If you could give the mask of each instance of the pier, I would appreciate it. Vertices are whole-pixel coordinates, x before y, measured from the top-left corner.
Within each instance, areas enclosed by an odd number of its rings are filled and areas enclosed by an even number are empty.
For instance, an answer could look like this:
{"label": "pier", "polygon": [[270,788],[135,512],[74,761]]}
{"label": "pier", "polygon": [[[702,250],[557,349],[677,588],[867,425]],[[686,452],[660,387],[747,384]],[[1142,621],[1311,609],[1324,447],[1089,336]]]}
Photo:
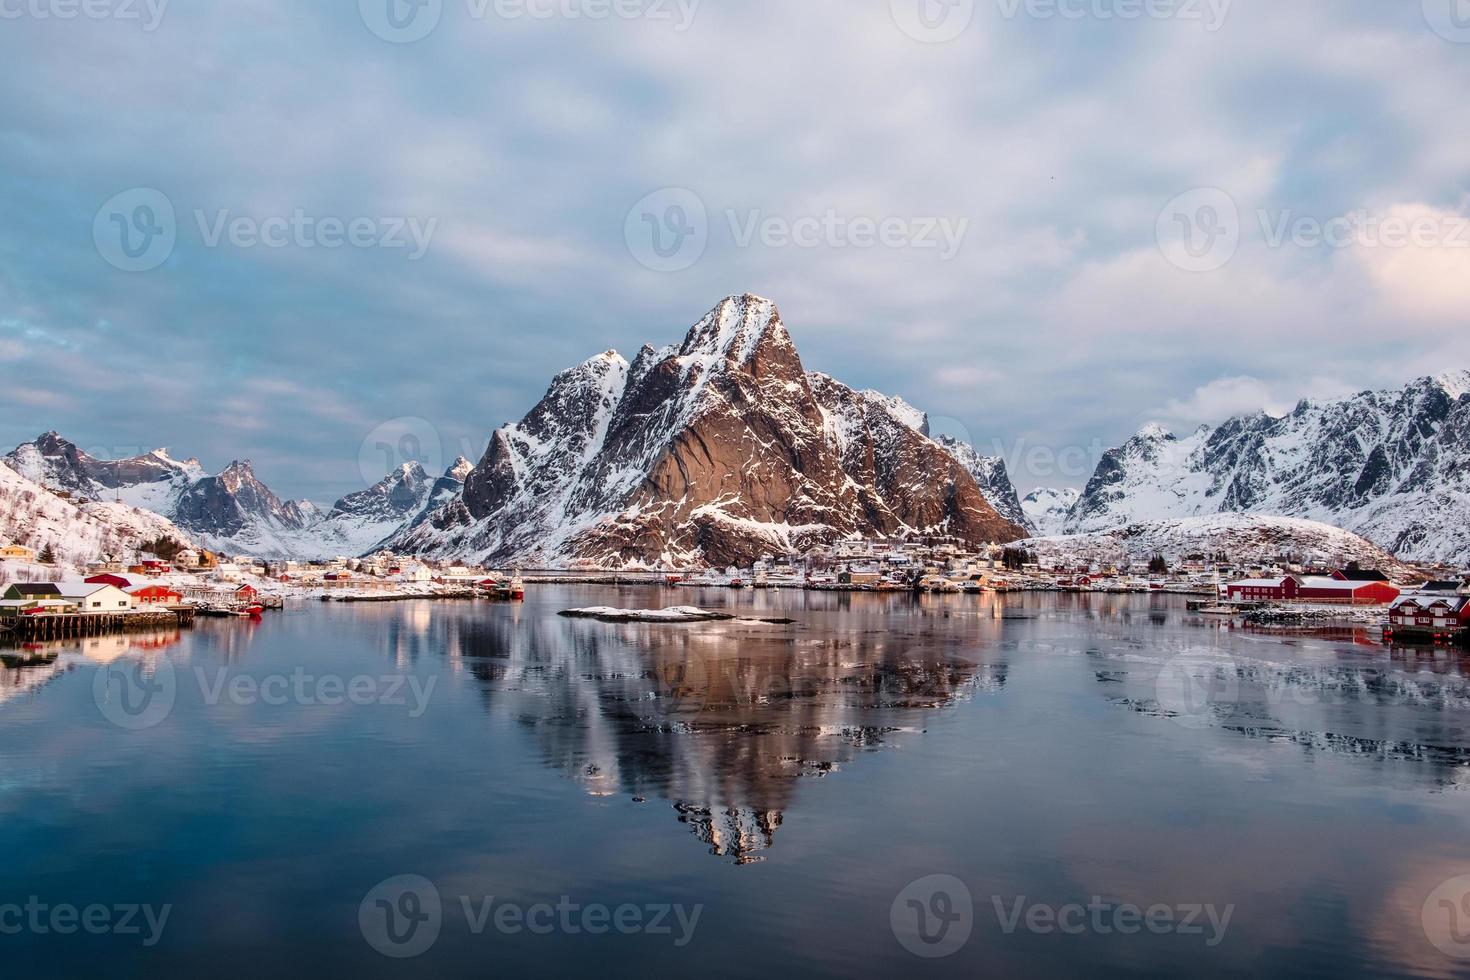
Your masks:
{"label": "pier", "polygon": [[140,612],[54,614],[15,617],[0,621],[0,639],[30,642],[98,636],[115,633],[192,625],[195,613],[193,607],[180,607],[161,610]]}

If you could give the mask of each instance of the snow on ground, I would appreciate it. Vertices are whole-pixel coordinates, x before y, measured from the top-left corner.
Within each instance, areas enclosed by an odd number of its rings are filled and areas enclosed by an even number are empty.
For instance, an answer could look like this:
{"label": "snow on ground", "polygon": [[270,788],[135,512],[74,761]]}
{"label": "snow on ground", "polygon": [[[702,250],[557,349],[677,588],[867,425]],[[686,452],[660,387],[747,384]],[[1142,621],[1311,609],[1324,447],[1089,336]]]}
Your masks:
{"label": "snow on ground", "polygon": [[1340,567],[1352,561],[1382,570],[1391,576],[1411,574],[1409,569],[1382,549],[1355,534],[1321,523],[1303,519],[1234,514],[1216,515],[1132,524],[1117,530],[1029,539],[1016,545],[1035,552],[1043,565],[1125,565],[1146,562],[1155,555],[1162,555],[1173,565],[1194,553],[1210,557],[1221,552],[1237,563],[1268,565],[1285,556],[1301,563]]}
{"label": "snow on ground", "polygon": [[1021,510],[1036,529],[1040,536],[1055,536],[1064,533],[1067,517],[1081,495],[1078,489],[1038,487],[1020,501]]}
{"label": "snow on ground", "polygon": [[[106,555],[127,556],[145,541],[167,534],[188,545],[190,539],[170,521],[153,513],[116,503],[83,502],[79,505],[61,498],[7,466],[0,465],[0,544],[18,544],[40,553],[48,544],[53,550],[63,571],[76,570]],[[59,569],[48,569],[54,575]]]}

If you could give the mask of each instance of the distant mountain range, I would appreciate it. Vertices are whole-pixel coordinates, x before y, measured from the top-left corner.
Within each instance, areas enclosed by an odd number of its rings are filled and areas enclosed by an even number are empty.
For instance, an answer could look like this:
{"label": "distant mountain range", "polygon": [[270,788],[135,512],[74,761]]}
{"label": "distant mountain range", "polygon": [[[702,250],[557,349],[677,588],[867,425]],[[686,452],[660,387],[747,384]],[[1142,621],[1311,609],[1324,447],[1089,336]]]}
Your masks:
{"label": "distant mountain range", "polygon": [[3,458],[9,469],[33,485],[67,493],[75,503],[95,512],[100,504],[152,513],[164,519],[171,535],[217,552],[272,558],[297,557],[312,558],[364,554],[457,496],[472,465],[462,458],[443,476],[432,479],[418,463],[405,465],[372,488],[344,497],[326,514],[309,501],[283,501],[255,476],[250,460],[236,461],[214,476],[207,473],[196,459],[176,460],[164,448],[123,460],[99,460],[52,431],[20,446]]}
{"label": "distant mountain range", "polygon": [[1063,524],[1066,533],[1105,531],[1139,522],[1233,512],[1297,517],[1323,522],[1355,532],[1403,559],[1466,563],[1470,553],[1470,371],[1421,379],[1399,389],[1361,393],[1332,401],[1304,401],[1282,419],[1262,413],[1230,419],[1216,427],[1202,427],[1182,439],[1154,424],[1107,454]]}
{"label": "distant mountain range", "polygon": [[[497,430],[478,464],[462,458],[438,476],[410,462],[323,512],[308,501],[282,501],[257,478],[248,459],[211,476],[195,459],[176,460],[164,449],[126,460],[97,460],[52,431],[14,449],[2,461],[29,486],[67,492],[94,523],[103,512],[158,515],[159,524],[203,547],[229,554],[309,558],[365,554],[380,548],[501,564],[585,563],[604,566],[738,564],[850,535],[944,534],[973,545],[1063,534],[1106,534],[1155,522],[1236,513],[1302,518],[1348,529],[1404,559],[1465,561],[1470,546],[1470,371],[1322,403],[1302,402],[1288,417],[1243,416],[1180,438],[1153,424],[1104,456],[1085,490],[1039,488],[1020,499],[1003,462],[950,437],[930,438],[927,415],[898,398],[848,387],[827,375],[806,371],[774,303],[746,294],[725,299],[673,346],[643,348],[631,363],[611,350],[557,376],[538,405],[519,422]],[[14,509],[10,521],[12,538],[62,519],[48,504],[33,522]],[[1287,521],[1276,528],[1289,538],[1299,528]],[[1315,530],[1299,544],[1310,547],[1323,536]],[[108,536],[105,527],[77,541]]]}

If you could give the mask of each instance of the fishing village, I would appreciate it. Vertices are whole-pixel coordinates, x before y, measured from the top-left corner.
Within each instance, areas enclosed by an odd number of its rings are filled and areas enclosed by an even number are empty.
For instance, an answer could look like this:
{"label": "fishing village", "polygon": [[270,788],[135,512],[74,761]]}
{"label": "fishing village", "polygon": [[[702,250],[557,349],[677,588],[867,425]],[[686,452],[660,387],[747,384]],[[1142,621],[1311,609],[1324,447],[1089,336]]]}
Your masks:
{"label": "fishing village", "polygon": [[1446,567],[1396,568],[1392,574],[1351,564],[1337,568],[1305,556],[1282,555],[1270,561],[1237,562],[1225,554],[1192,554],[1172,563],[1157,555],[1144,562],[1059,562],[1016,547],[997,546],[977,551],[942,537],[880,540],[846,539],[798,555],[765,557],[744,568],[684,570],[647,568],[612,571],[596,568],[525,569],[508,572],[379,552],[369,557],[312,562],[265,561],[247,556],[227,558],[186,548],[165,559],[139,556],[132,562],[100,561],[66,576],[17,545],[0,549],[0,642],[24,643],[193,624],[196,618],[256,618],[300,599],[353,604],[422,600],[523,601],[527,587],[562,584],[645,586],[692,591],[784,589],[854,593],[971,594],[1033,591],[1181,595],[1192,612],[1275,626],[1347,623],[1379,629],[1392,642],[1453,643],[1470,638],[1470,572]]}

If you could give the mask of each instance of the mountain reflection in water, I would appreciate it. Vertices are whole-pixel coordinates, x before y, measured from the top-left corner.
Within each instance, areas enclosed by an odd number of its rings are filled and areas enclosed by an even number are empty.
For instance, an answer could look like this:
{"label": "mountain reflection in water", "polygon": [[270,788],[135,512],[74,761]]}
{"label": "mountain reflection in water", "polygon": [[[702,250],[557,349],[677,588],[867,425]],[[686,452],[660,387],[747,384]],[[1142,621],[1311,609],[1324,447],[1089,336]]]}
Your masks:
{"label": "mountain reflection in water", "polygon": [[[928,597],[573,587],[533,588],[526,603],[295,604],[258,622],[210,619],[180,633],[111,637],[32,650],[0,668],[0,816],[9,840],[0,893],[176,904],[177,927],[144,965],[151,973],[400,975],[363,938],[357,917],[364,893],[393,876],[418,873],[440,887],[448,908],[470,895],[512,902],[685,903],[709,910],[692,944],[474,933],[451,921],[422,965],[437,975],[481,975],[490,961],[503,972],[765,975],[782,970],[829,977],[911,972],[917,963],[891,927],[893,903],[914,883],[948,873],[973,893],[973,937],[932,975],[1193,975],[1462,976],[1465,971],[1426,939],[1425,901],[1469,870],[1470,658],[1463,650],[1385,647],[1367,631],[1259,631],[1188,612],[1180,597],[1040,594]],[[1196,936],[1008,933],[994,909],[1020,898],[1053,905],[1107,901],[1234,906],[1228,939],[1211,948]],[[97,681],[112,671],[156,676],[173,666],[177,699],[155,726],[126,731],[102,710]],[[6,966],[35,975],[87,975],[123,962],[135,949],[5,936]],[[690,604],[796,623],[610,624],[562,619],[559,610],[596,605],[641,608]],[[267,701],[261,686],[301,674],[338,683]],[[356,679],[399,700],[343,701]]]}
{"label": "mountain reflection in water", "polygon": [[664,799],[712,854],[748,864],[770,846],[802,779],[837,772],[859,752],[883,747],[889,739],[922,728],[926,712],[980,692],[999,692],[1006,682],[1005,664],[984,662],[980,648],[940,642],[930,631],[912,635],[859,627],[848,633],[751,623],[680,625],[635,623],[615,625],[530,615],[452,621],[435,645],[479,683],[488,712],[508,711],[532,735],[546,763],[583,785],[590,795]]}

